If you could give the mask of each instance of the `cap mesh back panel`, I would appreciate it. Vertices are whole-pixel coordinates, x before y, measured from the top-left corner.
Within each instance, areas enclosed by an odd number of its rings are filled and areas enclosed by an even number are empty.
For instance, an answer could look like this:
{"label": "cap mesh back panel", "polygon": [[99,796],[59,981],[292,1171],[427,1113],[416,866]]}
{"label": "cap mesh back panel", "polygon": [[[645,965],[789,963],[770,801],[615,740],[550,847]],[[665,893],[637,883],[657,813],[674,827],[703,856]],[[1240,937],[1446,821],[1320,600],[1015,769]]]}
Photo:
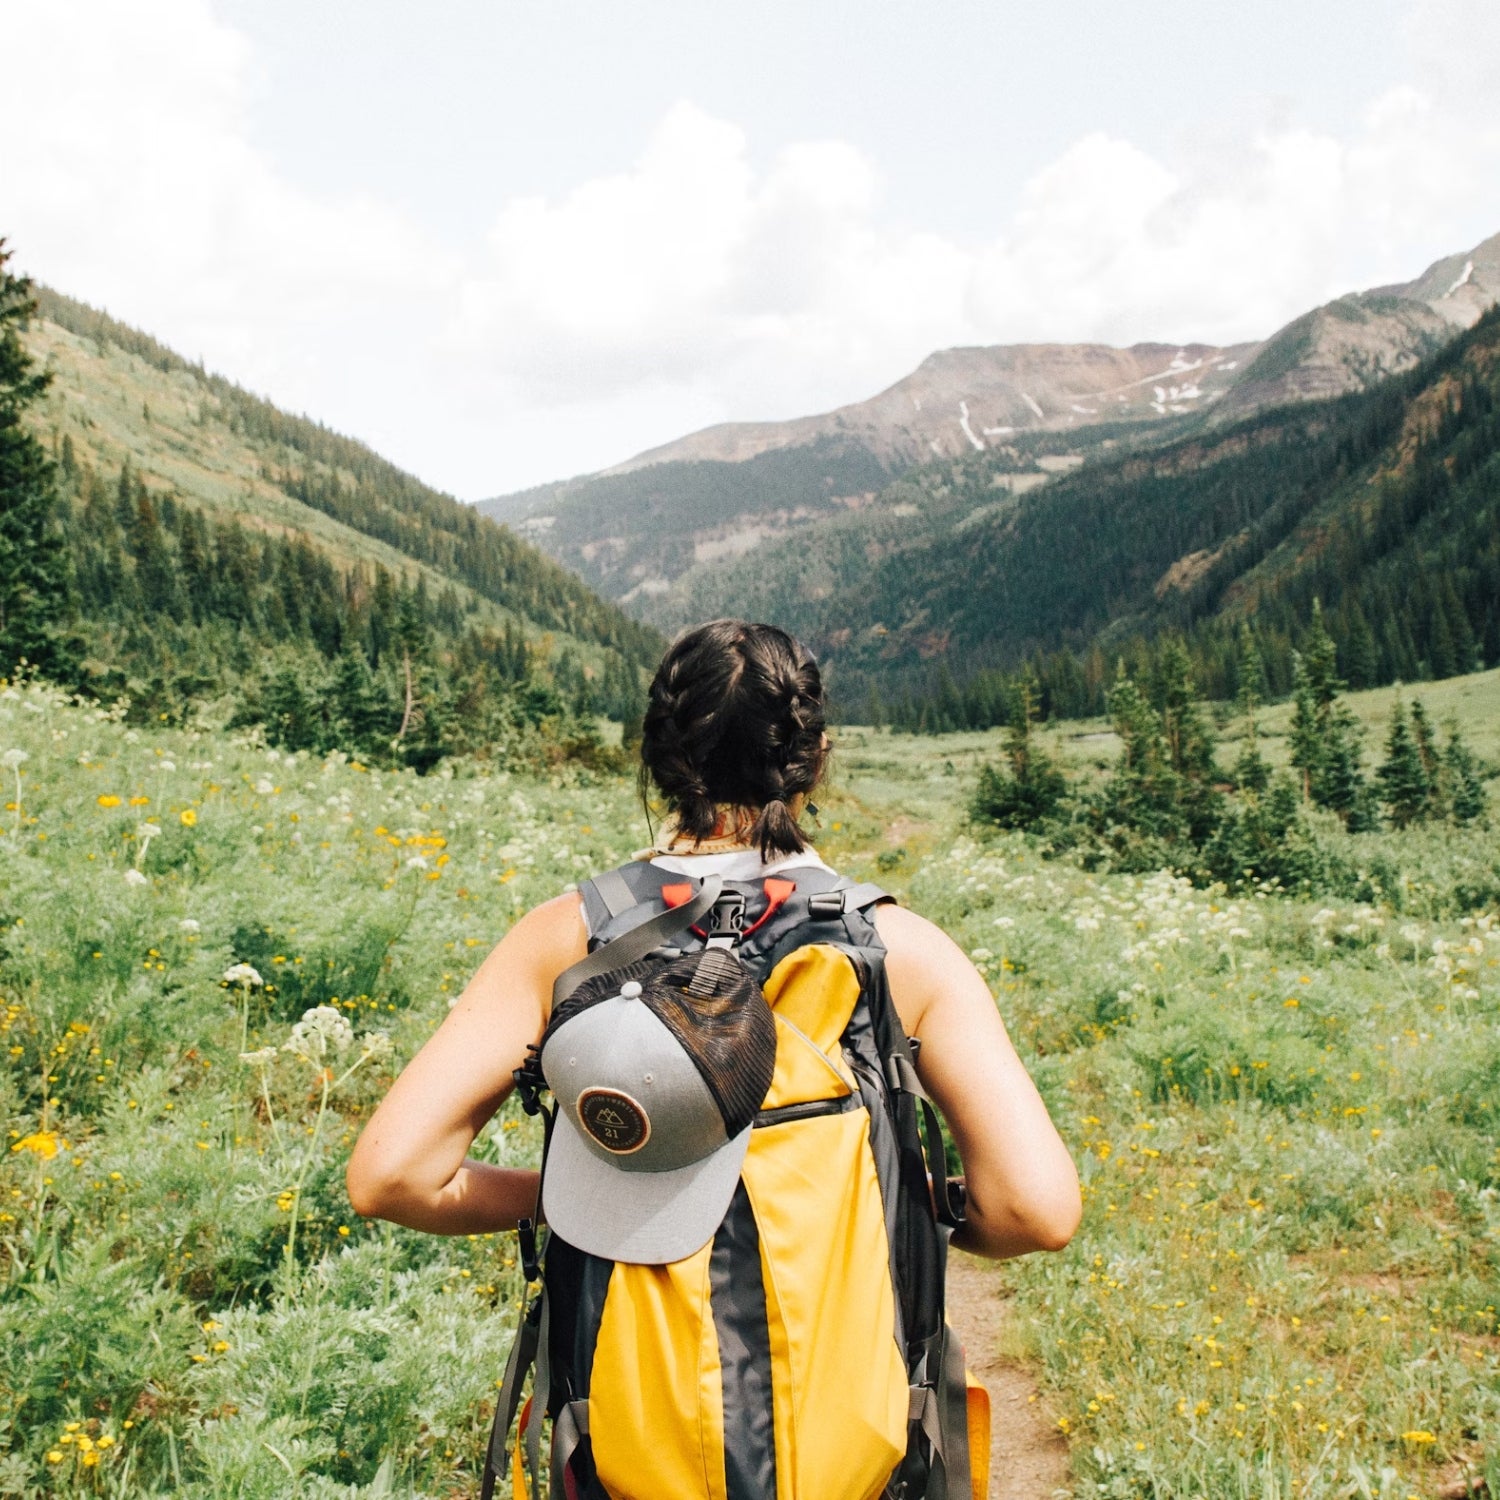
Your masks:
{"label": "cap mesh back panel", "polygon": [[753,1121],[771,1085],[776,1058],[776,1026],[761,989],[738,959],[723,949],[710,949],[676,960],[646,983],[642,998],[689,1054],[719,1107],[729,1136],[736,1135]]}
{"label": "cap mesh back panel", "polygon": [[771,1086],[776,1057],[776,1030],[773,1015],[758,984],[739,960],[725,950],[710,949],[683,956],[663,968],[659,960],[644,959],[585,981],[554,1010],[539,1046],[543,1048],[560,1026],[594,1006],[619,994],[622,985],[633,979],[643,983],[641,1002],[648,1004],[693,1061],[720,1110],[728,1136],[736,1135],[752,1122]]}
{"label": "cap mesh back panel", "polygon": [[600,1002],[618,995],[623,984],[633,979],[644,984],[651,974],[659,970],[659,961],[646,959],[597,975],[583,983],[553,1010],[539,1046],[543,1047],[557,1029],[569,1020]]}

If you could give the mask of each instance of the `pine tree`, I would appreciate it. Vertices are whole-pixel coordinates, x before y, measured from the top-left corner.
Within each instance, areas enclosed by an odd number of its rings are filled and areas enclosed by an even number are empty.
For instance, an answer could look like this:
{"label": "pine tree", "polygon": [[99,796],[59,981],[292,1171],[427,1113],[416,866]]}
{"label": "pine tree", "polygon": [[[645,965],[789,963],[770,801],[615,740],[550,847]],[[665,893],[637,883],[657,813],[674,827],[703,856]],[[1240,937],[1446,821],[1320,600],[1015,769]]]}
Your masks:
{"label": "pine tree", "polygon": [[1455,823],[1467,824],[1484,816],[1487,806],[1487,796],[1478,762],[1461,737],[1457,724],[1451,721],[1448,726],[1448,742],[1443,752],[1442,771],[1446,789],[1449,814]]}
{"label": "pine tree", "polygon": [[1258,795],[1266,790],[1270,779],[1269,767],[1260,753],[1256,712],[1266,693],[1264,665],[1248,622],[1241,624],[1236,653],[1237,706],[1245,722],[1245,738],[1234,768],[1234,782],[1240,791]]}
{"label": "pine tree", "polygon": [[1379,668],[1379,653],[1373,632],[1363,611],[1356,600],[1349,608],[1347,633],[1345,639],[1345,675],[1351,688],[1358,690],[1374,686],[1378,680]]}
{"label": "pine tree", "polygon": [[971,816],[1008,829],[1032,829],[1056,812],[1066,790],[1066,782],[1060,770],[1035,742],[1031,729],[1036,717],[1037,686],[1029,671],[1016,680],[1010,698],[1007,728],[1003,743],[1008,775],[989,765],[981,768],[979,782],[971,804]]}
{"label": "pine tree", "polygon": [[1302,652],[1294,654],[1294,707],[1289,735],[1292,765],[1302,773],[1303,798],[1338,812],[1352,829],[1369,825],[1368,801],[1360,765],[1358,722],[1338,698],[1344,686],[1336,671],[1336,648],[1325,627],[1320,603],[1315,600],[1311,627]]}
{"label": "pine tree", "polygon": [[372,752],[385,749],[390,737],[389,710],[373,679],[362,650],[350,639],[335,663],[329,689],[329,705],[339,736],[340,747],[347,751]]}
{"label": "pine tree", "polygon": [[324,748],[319,704],[304,686],[305,668],[302,663],[288,662],[280,668],[265,689],[263,700],[263,720],[268,738],[273,743],[292,750]]}
{"label": "pine tree", "polygon": [[1427,717],[1427,711],[1420,697],[1412,697],[1412,738],[1416,745],[1416,752],[1422,761],[1422,773],[1427,781],[1428,807],[1424,809],[1424,816],[1443,817],[1442,790],[1442,776],[1437,755],[1437,735],[1433,731],[1433,720]]}
{"label": "pine tree", "polygon": [[1401,829],[1426,816],[1431,796],[1431,785],[1409,723],[1407,708],[1399,696],[1393,704],[1385,748],[1385,759],[1375,773],[1380,798],[1386,809],[1387,818],[1393,827]]}
{"label": "pine tree", "polygon": [[1194,687],[1191,661],[1183,642],[1174,638],[1166,642],[1157,659],[1153,694],[1160,716],[1169,764],[1177,775],[1196,781],[1211,780],[1216,774],[1213,759],[1213,742]]}
{"label": "pine tree", "polygon": [[1434,679],[1442,679],[1455,675],[1459,669],[1456,649],[1447,614],[1438,603],[1432,610],[1429,640],[1429,660],[1430,676]]}
{"label": "pine tree", "polygon": [[70,681],[78,670],[82,643],[67,627],[74,608],[69,555],[55,522],[58,500],[56,469],[39,440],[25,427],[25,411],[44,394],[51,375],[33,370],[33,360],[19,337],[36,307],[29,280],[10,273],[6,266],[12,255],[0,238],[0,673],[11,673],[21,659],[50,676]]}

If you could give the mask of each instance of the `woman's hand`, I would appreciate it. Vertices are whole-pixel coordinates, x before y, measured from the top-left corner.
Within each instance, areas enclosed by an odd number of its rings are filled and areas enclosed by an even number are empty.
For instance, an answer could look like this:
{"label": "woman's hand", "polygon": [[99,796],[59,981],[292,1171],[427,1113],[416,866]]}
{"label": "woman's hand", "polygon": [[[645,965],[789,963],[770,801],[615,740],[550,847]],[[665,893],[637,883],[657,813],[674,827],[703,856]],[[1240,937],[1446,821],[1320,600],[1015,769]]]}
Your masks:
{"label": "woman's hand", "polygon": [[472,1141],[512,1091],[512,1072],[524,1062],[528,1047],[540,1039],[549,1010],[553,980],[563,969],[584,956],[587,947],[579,896],[568,893],[525,914],[487,957],[441,1025],[402,1072],[361,1133],[347,1167],[346,1184],[354,1211],[436,1234],[484,1233],[514,1227],[520,1217],[535,1217],[537,1181],[535,1172],[502,1168],[466,1159]]}
{"label": "woman's hand", "polygon": [[967,1219],[952,1243],[981,1255],[1003,1257],[1065,1246],[1080,1223],[1082,1207],[1076,1168],[1008,1036],[987,984],[958,945],[931,922],[901,907],[883,906],[876,910],[876,925],[888,949],[887,968],[893,999],[908,1035],[921,1037],[918,1072],[951,1130],[963,1164],[967,1189]]}

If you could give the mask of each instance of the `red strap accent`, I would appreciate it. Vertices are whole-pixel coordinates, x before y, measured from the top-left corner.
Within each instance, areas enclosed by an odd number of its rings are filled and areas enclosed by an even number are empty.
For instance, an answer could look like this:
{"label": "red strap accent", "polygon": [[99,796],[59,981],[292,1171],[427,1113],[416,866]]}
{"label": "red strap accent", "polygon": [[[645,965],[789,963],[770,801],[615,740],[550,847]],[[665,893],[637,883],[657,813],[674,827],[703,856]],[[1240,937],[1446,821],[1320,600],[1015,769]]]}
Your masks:
{"label": "red strap accent", "polygon": [[767,899],[767,906],[761,916],[749,927],[745,930],[744,936],[748,937],[773,916],[795,891],[797,884],[793,881],[768,876],[763,883],[763,889]]}
{"label": "red strap accent", "polygon": [[[742,935],[747,936],[754,932],[779,910],[796,890],[796,882],[769,876],[763,883],[763,889],[767,899],[767,906],[762,915]],[[694,888],[692,883],[668,884],[661,888],[661,896],[669,909],[687,904],[692,899]],[[705,934],[695,925],[691,930],[701,937]]]}

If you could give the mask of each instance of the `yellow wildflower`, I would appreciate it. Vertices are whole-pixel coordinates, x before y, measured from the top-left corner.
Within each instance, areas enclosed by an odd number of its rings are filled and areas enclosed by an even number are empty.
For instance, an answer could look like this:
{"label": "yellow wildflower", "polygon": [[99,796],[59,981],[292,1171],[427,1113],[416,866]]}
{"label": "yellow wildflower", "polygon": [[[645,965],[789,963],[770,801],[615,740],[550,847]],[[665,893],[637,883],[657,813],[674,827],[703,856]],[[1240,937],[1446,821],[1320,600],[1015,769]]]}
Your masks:
{"label": "yellow wildflower", "polygon": [[191,808],[187,808],[182,811],[179,816],[181,822],[184,826],[191,827],[195,826],[197,819],[197,815],[195,810]]}
{"label": "yellow wildflower", "polygon": [[29,1151],[45,1159],[51,1159],[56,1156],[58,1149],[58,1134],[54,1131],[42,1131],[26,1136],[13,1143],[11,1147],[12,1152]]}
{"label": "yellow wildflower", "polygon": [[103,808],[113,808],[121,805],[121,799],[118,795],[112,794],[100,794],[96,799],[97,805]]}

